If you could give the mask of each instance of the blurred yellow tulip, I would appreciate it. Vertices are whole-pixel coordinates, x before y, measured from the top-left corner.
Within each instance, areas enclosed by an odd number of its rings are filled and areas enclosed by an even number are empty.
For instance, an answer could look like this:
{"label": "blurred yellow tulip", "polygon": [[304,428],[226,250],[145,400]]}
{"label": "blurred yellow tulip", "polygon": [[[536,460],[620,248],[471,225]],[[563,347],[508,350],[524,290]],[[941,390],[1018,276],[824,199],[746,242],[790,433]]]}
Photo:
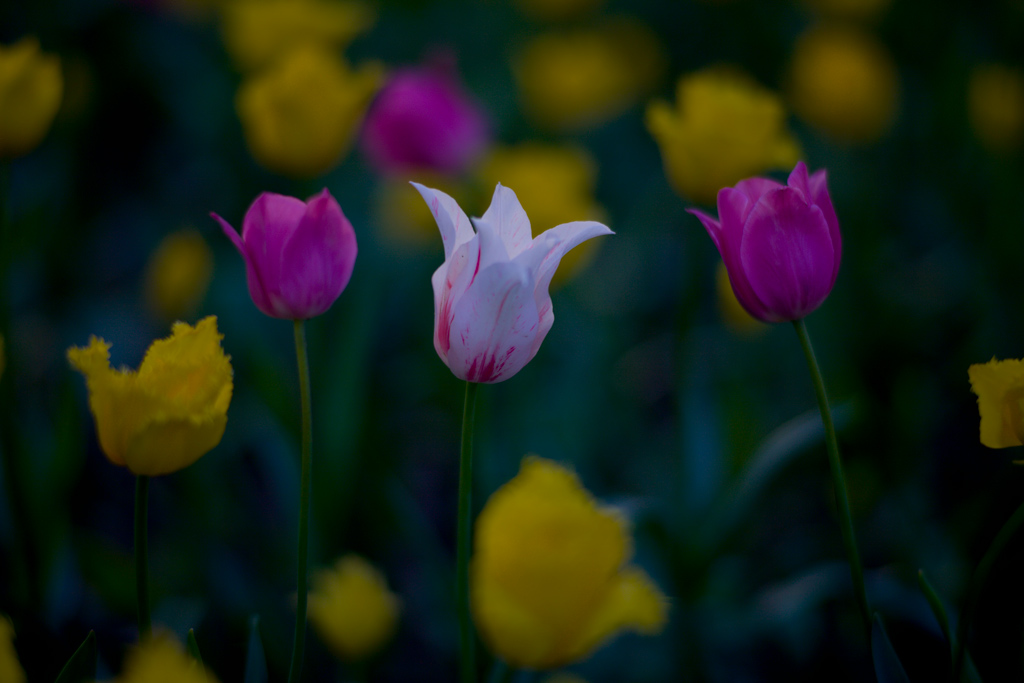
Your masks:
{"label": "blurred yellow tulip", "polygon": [[[483,186],[488,188],[500,183],[514,191],[531,222],[531,228],[534,235],[560,224],[578,220],[594,220],[602,222],[606,219],[605,211],[594,198],[597,175],[597,164],[585,150],[579,147],[528,142],[515,146],[495,148],[487,157],[480,171]],[[594,259],[600,246],[600,240],[587,240],[565,255],[552,281],[552,286],[556,287],[568,281]]]}
{"label": "blurred yellow tulip", "polygon": [[667,600],[642,570],[627,563],[632,551],[628,524],[614,508],[599,507],[572,472],[553,462],[535,457],[526,457],[517,476],[490,496],[476,523],[474,556],[471,565],[471,604],[481,638],[496,655],[515,668],[552,669],[584,658],[622,629],[651,634],[659,632],[667,620]]}
{"label": "blurred yellow tulip", "polygon": [[375,20],[375,13],[367,3],[349,1],[298,0],[234,0],[225,4],[222,15],[222,33],[226,49],[240,69],[247,71],[268,66],[296,47],[312,44],[328,48],[343,49],[355,36],[371,27]]}
{"label": "blurred yellow tulip", "polygon": [[145,272],[145,291],[148,304],[160,316],[166,320],[182,319],[192,313],[202,300],[210,283],[213,269],[213,258],[211,249],[198,231],[194,229],[184,229],[167,235],[160,243],[151,256]]}
{"label": "blurred yellow tulip", "polygon": [[571,32],[544,34],[530,41],[514,60],[513,70],[519,89],[524,110],[537,124],[550,129],[575,130],[593,127],[619,115],[655,88],[664,68],[664,57],[656,36],[644,25],[631,20],[619,20],[594,29],[582,29]]}
{"label": "blurred yellow tulip", "polygon": [[384,576],[359,555],[349,554],[339,559],[331,569],[321,571],[313,576],[313,588],[309,595],[309,617],[319,636],[337,657],[345,661],[362,661],[379,651],[393,635],[396,629],[400,610],[400,601],[388,588]]}
{"label": "blurred yellow tulip", "polygon": [[353,72],[344,61],[325,49],[305,45],[294,50],[271,68],[244,81],[237,94],[236,106],[250,151],[256,160],[269,170],[294,177],[316,177],[333,168],[348,152],[371,99],[382,83],[384,69],[377,63],[366,64]]}
{"label": "blurred yellow tulip", "polygon": [[718,191],[743,179],[772,169],[792,167],[800,157],[800,147],[785,125],[786,113],[779,98],[743,74],[728,68],[712,67],[681,77],[677,85],[677,99],[674,107],[665,102],[655,101],[648,106],[646,122],[661,151],[666,174],[672,186],[682,196],[699,203],[714,204]]}
{"label": "blurred yellow tulip", "polygon": [[991,151],[997,153],[1011,152],[1019,147],[1024,136],[1024,75],[1019,69],[997,64],[989,64],[976,67],[971,74],[968,89],[968,108],[970,121],[976,136]]}
{"label": "blurred yellow tulip", "polygon": [[63,92],[63,80],[58,57],[40,52],[39,42],[33,37],[26,37],[11,46],[0,45],[0,158],[12,158],[26,154],[37,146],[49,130],[61,103]]}
{"label": "blurred yellow tulip", "polygon": [[14,631],[13,626],[6,616],[0,614],[0,681],[7,683],[25,683],[26,679],[24,671],[21,666],[14,647]]}
{"label": "blurred yellow tulip", "polygon": [[67,353],[70,364],[86,376],[90,405],[102,449],[112,463],[126,467],[135,474],[152,476],[170,473],[188,466],[219,443],[225,429],[233,387],[230,359],[222,350],[215,316],[202,319],[194,328],[183,322],[174,323],[171,337],[152,342],[138,371],[112,369],[109,364],[109,343],[93,336],[88,347],[71,347]]}
{"label": "blurred yellow tulip", "polygon": [[993,360],[985,364],[974,364],[969,367],[968,373],[972,391],[977,395],[980,417],[980,442],[990,448],[1002,448],[1024,444],[1024,360]]}
{"label": "blurred yellow tulip", "polygon": [[200,664],[187,655],[176,641],[166,636],[159,635],[144,641],[129,652],[125,659],[122,675],[116,679],[117,683],[217,683],[217,679]]}
{"label": "blurred yellow tulip", "polygon": [[861,143],[875,141],[889,130],[896,117],[899,92],[899,83],[895,64],[885,47],[869,34],[854,28],[837,26],[821,26],[810,29],[799,38],[793,52],[789,76],[789,88],[793,109],[801,118],[840,142]]}

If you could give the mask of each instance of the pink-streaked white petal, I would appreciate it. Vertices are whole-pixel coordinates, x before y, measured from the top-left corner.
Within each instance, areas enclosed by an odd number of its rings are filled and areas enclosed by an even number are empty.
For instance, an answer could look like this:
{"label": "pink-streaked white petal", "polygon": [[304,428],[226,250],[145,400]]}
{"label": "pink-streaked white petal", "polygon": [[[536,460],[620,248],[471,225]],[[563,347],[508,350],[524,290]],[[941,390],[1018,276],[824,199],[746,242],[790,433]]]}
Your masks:
{"label": "pink-streaked white petal", "polygon": [[415,182],[411,182],[423,198],[432,214],[440,230],[445,254],[445,259],[448,260],[457,247],[472,239],[475,233],[469,218],[454,199],[442,191],[430,188]]}

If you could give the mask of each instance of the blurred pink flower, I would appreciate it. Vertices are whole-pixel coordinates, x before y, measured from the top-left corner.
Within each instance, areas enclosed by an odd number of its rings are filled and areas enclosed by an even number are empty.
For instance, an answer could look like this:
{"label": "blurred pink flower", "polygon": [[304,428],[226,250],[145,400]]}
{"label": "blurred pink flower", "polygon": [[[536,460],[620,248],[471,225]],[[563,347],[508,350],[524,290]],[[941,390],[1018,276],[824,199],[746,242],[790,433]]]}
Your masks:
{"label": "blurred pink flower", "polygon": [[219,215],[211,213],[240,252],[246,264],[248,288],[253,301],[259,310],[272,317],[288,319],[306,319],[322,314],[331,306],[346,286],[351,276],[357,252],[356,234],[335,199],[325,189],[306,203],[296,198],[265,192],[258,197],[245,214],[241,236]]}
{"label": "blurred pink flower", "polygon": [[720,190],[717,197],[719,221],[695,209],[687,209],[700,219],[722,256],[733,288],[739,301],[752,316],[767,323],[801,319],[816,309],[830,293],[838,273],[841,257],[841,241],[838,222],[827,188],[825,169],[809,176],[805,165],[801,160],[789,176],[787,187],[771,179],[755,177],[741,181],[733,188],[727,187]]}
{"label": "blurred pink flower", "polygon": [[489,126],[483,110],[465,92],[454,71],[454,66],[440,64],[414,67],[396,71],[375,99],[364,121],[361,144],[368,161],[380,172],[391,174],[426,170],[449,174],[464,172],[483,152],[489,141]]}
{"label": "blurred pink flower", "polygon": [[513,191],[498,183],[489,207],[482,217],[472,222],[453,199],[442,192],[413,183],[428,205],[440,229],[446,260],[432,276],[435,309],[434,346],[440,357],[458,378],[480,383],[494,383],[508,379],[525,366],[536,354],[554,320],[548,286],[562,257],[572,248],[593,237],[613,233],[605,225],[592,221],[578,221],[558,225],[533,238],[529,220]]}

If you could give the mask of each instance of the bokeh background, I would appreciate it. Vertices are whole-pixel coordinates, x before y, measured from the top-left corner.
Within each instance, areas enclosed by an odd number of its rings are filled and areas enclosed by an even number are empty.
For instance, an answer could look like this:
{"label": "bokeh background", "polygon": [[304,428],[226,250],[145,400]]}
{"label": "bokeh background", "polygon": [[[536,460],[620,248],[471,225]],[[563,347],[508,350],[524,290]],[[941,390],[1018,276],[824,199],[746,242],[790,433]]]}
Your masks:
{"label": "bokeh background", "polygon": [[[623,636],[571,670],[590,681],[869,681],[873,671],[849,586],[811,384],[792,328],[752,325],[730,307],[716,275],[720,257],[688,206],[713,210],[714,191],[672,180],[651,129],[651,101],[677,106],[680,79],[709,68],[754,83],[775,103],[796,156],[752,169],[783,179],[797,157],[827,172],[843,235],[843,264],[832,295],[807,321],[835,405],[868,591],[912,680],[944,680],[949,653],[915,579],[922,568],[955,615],[971,571],[1006,518],[1022,502],[1020,452],[987,450],[978,443],[978,412],[966,378],[968,364],[1020,356],[1024,347],[1024,166],[1023,3],[889,0],[384,1],[344,8],[349,19],[312,19],[301,40],[346,61],[344,93],[320,86],[297,97],[313,103],[312,142],[261,143],[245,92],[282,60],[244,19],[240,0],[47,0],[0,7],[0,43],[32,36],[60,62],[64,93],[55,120],[38,147],[3,161],[4,369],[0,506],[0,608],[15,624],[17,652],[31,681],[51,681],[90,628],[97,632],[103,678],[115,675],[135,635],[131,474],[107,462],[97,445],[82,378],[68,367],[64,350],[97,334],[113,344],[113,364],[136,367],[151,340],[168,335],[171,320],[215,315],[234,368],[235,391],[224,441],[191,468],[151,482],[150,532],[154,620],[181,637],[193,627],[206,662],[223,682],[242,681],[251,616],[257,615],[272,679],[283,679],[292,642],[299,436],[298,390],[290,325],[259,314],[247,294],[243,262],[208,214],[214,210],[239,228],[247,206],[264,190],[304,197],[328,187],[355,227],[360,251],[351,283],[331,310],[308,324],[314,405],[313,566],[356,551],[380,568],[404,604],[398,634],[368,669],[372,681],[449,681],[455,677],[454,533],[462,386],[433,352],[431,274],[443,259],[441,242],[408,179],[449,190],[473,216],[482,213],[498,180],[520,192],[536,233],[566,220],[598,216],[616,232],[564,268],[552,294],[557,321],[536,358],[513,379],[481,390],[477,430],[477,507],[533,453],[571,465],[594,495],[627,511],[635,531],[635,559],[671,598],[669,626],[658,637]],[[375,160],[363,140],[362,113],[394,75],[414,66],[445,73],[487,123],[459,161],[434,169]],[[1024,678],[1024,553],[1018,538],[1000,560],[982,597],[969,649],[986,681]],[[311,631],[305,680],[336,680],[348,674]],[[729,147],[700,128],[705,157],[729,166]],[[752,124],[712,116],[734,134]],[[302,76],[280,77],[301,91]]]}

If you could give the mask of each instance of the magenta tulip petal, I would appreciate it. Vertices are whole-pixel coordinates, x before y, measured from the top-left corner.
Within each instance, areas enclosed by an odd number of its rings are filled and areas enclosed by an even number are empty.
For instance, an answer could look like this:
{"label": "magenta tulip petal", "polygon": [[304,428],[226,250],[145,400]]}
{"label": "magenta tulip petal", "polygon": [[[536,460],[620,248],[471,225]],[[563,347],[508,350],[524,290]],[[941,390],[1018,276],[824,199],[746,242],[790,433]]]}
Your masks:
{"label": "magenta tulip petal", "polygon": [[458,378],[480,383],[494,383],[517,373],[534,355],[533,341],[536,337],[538,317],[533,295],[533,281],[528,272],[516,264],[507,262],[495,264],[479,273],[464,297],[459,301],[453,313],[451,329],[452,344],[448,354],[448,365]]}
{"label": "magenta tulip petal", "polygon": [[331,306],[349,281],[357,252],[355,233],[334,198],[325,190],[307,203],[295,198],[263,192],[251,205],[244,218],[241,238],[220,216],[211,213],[242,255],[247,267],[247,282],[251,298],[260,311],[273,317],[292,319],[304,319],[322,314]]}
{"label": "magenta tulip petal", "polygon": [[749,199],[749,207],[752,208],[760,198],[769,192],[785,186],[771,179],[758,177],[753,177],[738,182],[734,189],[743,194]]}
{"label": "magenta tulip petal", "polygon": [[790,321],[804,317],[818,307],[830,293],[837,277],[841,259],[841,239],[837,217],[828,192],[825,171],[821,170],[809,176],[806,166],[801,160],[790,173],[787,186],[766,178],[749,178],[741,181],[733,188],[721,188],[717,198],[719,220],[694,209],[687,209],[700,220],[719,250],[737,300],[753,317],[766,322]]}
{"label": "magenta tulip petal", "polygon": [[744,226],[740,252],[740,264],[754,292],[767,310],[781,320],[797,320],[818,307],[831,290],[835,254],[827,223],[821,210],[816,206],[808,204],[797,190],[786,188],[764,195],[758,202]]}
{"label": "magenta tulip petal", "polygon": [[416,182],[411,182],[426,202],[440,230],[445,254],[446,262],[450,257],[457,247],[473,238],[475,232],[467,216],[458,205],[456,201],[444,192],[426,187]]}
{"label": "magenta tulip petal", "polygon": [[490,205],[480,220],[491,225],[500,237],[510,258],[514,258],[531,245],[532,235],[530,222],[517,197],[511,189],[503,186],[499,183],[496,187]]}
{"label": "magenta tulip petal", "polygon": [[[324,313],[345,288],[351,276],[357,252],[354,230],[334,198],[325,190],[309,201],[304,215],[284,247],[281,260],[281,273],[280,295],[285,304],[283,311],[302,311],[305,317],[312,317]],[[320,283],[318,287],[309,287],[310,282]]]}
{"label": "magenta tulip petal", "polygon": [[[453,200],[442,193],[414,183],[435,216],[445,244],[446,259],[431,278],[434,295],[434,345],[439,356],[457,377],[474,382],[487,383],[502,381],[514,375],[537,353],[554,320],[548,289],[552,275],[566,252],[587,239],[611,232],[606,226],[590,221],[564,224],[546,231],[535,239],[531,239],[529,221],[512,189],[497,186],[490,205],[483,217],[474,222],[477,232],[473,235],[469,220]],[[456,233],[462,220],[470,233]]]}

